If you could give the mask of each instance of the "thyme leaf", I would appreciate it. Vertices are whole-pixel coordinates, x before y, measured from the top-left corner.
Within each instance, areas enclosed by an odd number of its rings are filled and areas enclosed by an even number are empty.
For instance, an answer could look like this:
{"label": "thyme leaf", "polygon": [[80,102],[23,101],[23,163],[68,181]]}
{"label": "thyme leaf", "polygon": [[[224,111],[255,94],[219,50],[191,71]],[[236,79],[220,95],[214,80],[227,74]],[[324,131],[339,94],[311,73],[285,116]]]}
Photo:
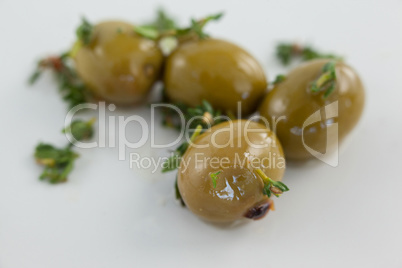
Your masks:
{"label": "thyme leaf", "polygon": [[311,87],[310,88],[312,92],[317,92],[324,91],[324,98],[327,98],[334,90],[336,86],[336,61],[331,61],[329,62],[323,66],[322,70],[322,74],[315,80],[311,83]]}
{"label": "thyme leaf", "polygon": [[219,178],[218,175],[222,172],[220,171],[213,173],[210,174],[211,180],[212,178],[213,188],[216,188],[217,184],[217,179]]}
{"label": "thyme leaf", "polygon": [[71,134],[74,138],[76,141],[88,140],[92,138],[94,133],[93,127],[94,121],[95,123],[95,118],[92,118],[92,119],[88,121],[78,120],[74,121],[67,127],[62,130],[63,133]]}
{"label": "thyme leaf", "polygon": [[80,40],[84,45],[88,45],[91,41],[93,33],[93,30],[94,26],[90,23],[88,21],[84,16],[80,25],[77,29],[76,32],[76,33],[78,40]]}
{"label": "thyme leaf", "polygon": [[256,169],[255,171],[259,177],[263,180],[264,184],[263,193],[269,197],[270,197],[274,194],[277,198],[278,197],[284,192],[289,191],[289,188],[283,183],[279,181],[275,181],[270,178],[260,169]]}
{"label": "thyme leaf", "polygon": [[274,81],[273,80],[273,85],[279,84],[279,83],[283,82],[286,78],[286,76],[284,75],[277,75]]}
{"label": "thyme leaf", "polygon": [[276,55],[283,65],[288,65],[294,59],[298,58],[304,61],[320,58],[341,59],[341,57],[333,54],[329,54],[323,53],[310,46],[302,46],[296,43],[279,43],[276,48]]}
{"label": "thyme leaf", "polygon": [[68,52],[57,56],[52,56],[42,59],[38,62],[36,67],[32,75],[30,76],[29,81],[30,84],[34,84],[39,78],[43,72],[48,70],[52,72],[56,79],[61,93],[64,100],[68,103],[69,109],[74,107],[79,104],[86,103],[90,96],[90,93],[73,68],[71,64],[71,59]]}
{"label": "thyme leaf", "polygon": [[[38,179],[42,180],[46,180],[50,183],[54,184],[67,182],[68,176],[74,168],[74,161],[80,156],[73,151],[73,144],[71,143],[61,149],[50,144],[41,143],[36,146],[34,154],[37,163],[44,166],[44,170]],[[78,140],[80,141],[88,139],[92,137],[93,130],[92,128],[93,120],[86,122],[79,120],[73,121],[71,125],[63,130],[65,133],[67,129],[71,130],[72,135]]]}
{"label": "thyme leaf", "polygon": [[[184,115],[184,122],[185,126],[189,123],[188,128],[193,129],[199,125],[201,125],[203,129],[206,129],[223,122],[228,120],[229,116],[224,116],[221,111],[213,108],[211,104],[207,101],[203,100],[201,104],[195,107],[190,107],[184,104],[180,103],[174,104]],[[163,110],[163,115],[162,124],[165,126],[178,129],[178,130],[182,129],[181,120],[180,121],[178,115],[175,110],[164,107]],[[167,101],[166,99],[163,101]]]}
{"label": "thyme leaf", "polygon": [[204,32],[204,27],[210,22],[219,20],[223,15],[223,13],[216,14],[207,16],[199,20],[191,19],[190,26],[182,28],[177,26],[176,22],[171,18],[163,11],[159,10],[157,18],[154,23],[137,26],[133,29],[136,33],[146,38],[154,40],[158,40],[164,37],[182,37],[188,35],[194,34],[201,39],[206,39],[209,35]]}

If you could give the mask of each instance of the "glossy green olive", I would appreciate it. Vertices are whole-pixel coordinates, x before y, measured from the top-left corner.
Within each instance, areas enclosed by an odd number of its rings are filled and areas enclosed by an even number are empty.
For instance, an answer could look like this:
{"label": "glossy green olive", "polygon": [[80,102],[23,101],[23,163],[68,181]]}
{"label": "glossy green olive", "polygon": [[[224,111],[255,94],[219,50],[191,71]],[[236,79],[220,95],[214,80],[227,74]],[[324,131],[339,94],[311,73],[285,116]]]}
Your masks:
{"label": "glossy green olive", "polygon": [[[258,219],[264,216],[272,205],[271,201],[263,192],[264,182],[254,171],[259,168],[270,178],[277,181],[282,179],[285,169],[285,161],[282,148],[274,133],[261,124],[255,122],[242,120],[236,120],[219,124],[213,127],[208,131],[199,136],[187,150],[182,159],[178,174],[178,187],[185,204],[193,213],[206,220],[216,222],[231,222],[244,217]],[[211,175],[219,172],[215,188]],[[197,148],[203,146],[205,148]]]}
{"label": "glossy green olive", "polygon": [[159,76],[163,60],[163,56],[161,52],[154,41],[143,38],[134,33],[134,26],[125,22],[117,21],[108,21],[95,25],[91,43],[83,46],[78,50],[74,56],[77,72],[96,97],[118,104],[125,105],[141,102],[144,99]]}
{"label": "glossy green olive", "polygon": [[336,63],[336,88],[326,99],[323,92],[313,93],[310,89],[310,85],[322,72],[322,68],[329,60],[321,59],[307,62],[297,67],[287,75],[284,81],[276,85],[273,89],[265,98],[259,110],[260,114],[268,120],[275,131],[283,146],[287,159],[302,160],[312,158],[315,152],[327,155],[334,151],[336,147],[355,126],[359,120],[363,110],[365,97],[364,87],[358,75],[351,67],[340,61]]}
{"label": "glossy green olive", "polygon": [[204,99],[210,102],[212,106],[224,112],[229,111],[237,115],[237,103],[241,101],[241,114],[246,115],[255,111],[267,87],[267,81],[263,69],[256,59],[243,49],[229,42],[215,39],[207,39],[203,40],[194,40],[185,42],[178,47],[168,58],[166,64],[164,78],[166,93],[169,99],[174,103],[180,102],[192,106],[198,106]]}

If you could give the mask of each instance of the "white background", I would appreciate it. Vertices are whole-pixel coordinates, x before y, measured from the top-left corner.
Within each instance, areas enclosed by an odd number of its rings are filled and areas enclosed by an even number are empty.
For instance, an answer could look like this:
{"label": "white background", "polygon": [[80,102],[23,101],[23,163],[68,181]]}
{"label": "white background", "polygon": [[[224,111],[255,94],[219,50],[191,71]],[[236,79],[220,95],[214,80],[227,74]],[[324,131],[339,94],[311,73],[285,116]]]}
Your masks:
{"label": "white background", "polygon": [[[71,0],[67,1],[41,0],[30,1],[0,0],[0,71],[2,96],[0,100],[1,129],[0,134],[0,268],[46,267],[153,267],[157,265],[175,267],[227,267],[253,266],[274,267],[402,267],[402,178],[401,174],[402,128],[402,0],[274,1],[168,1],[94,1]],[[45,77],[34,87],[27,87],[26,79],[39,56],[67,49],[74,40],[74,30],[82,14],[94,21],[110,18],[121,18],[137,23],[144,22],[154,14],[154,9],[162,4],[183,23],[190,17],[225,11],[226,15],[221,22],[211,24],[207,30],[215,36],[231,40],[243,46],[260,60],[271,79],[283,70],[273,56],[274,46],[278,40],[296,40],[311,43],[325,51],[341,53],[361,76],[366,86],[367,100],[363,118],[351,141],[340,157],[340,166],[333,168],[314,161],[302,166],[289,165],[284,180],[292,190],[276,201],[276,210],[260,221],[228,228],[219,227],[202,222],[175,202],[173,187],[175,174],[150,174],[149,170],[131,170],[128,161],[118,161],[117,148],[83,150],[68,183],[54,186],[37,180],[41,170],[34,162],[32,156],[34,146],[41,140],[62,146],[66,141],[60,130],[63,125],[66,110],[49,75]],[[150,119],[150,110],[143,107],[130,110],[117,110],[114,115],[138,114]],[[167,150],[153,150],[144,147],[136,152],[149,156],[169,155]],[[175,131],[163,129],[158,125],[158,139],[165,140],[174,137]],[[131,125],[126,132],[134,138],[139,135],[138,126]]]}

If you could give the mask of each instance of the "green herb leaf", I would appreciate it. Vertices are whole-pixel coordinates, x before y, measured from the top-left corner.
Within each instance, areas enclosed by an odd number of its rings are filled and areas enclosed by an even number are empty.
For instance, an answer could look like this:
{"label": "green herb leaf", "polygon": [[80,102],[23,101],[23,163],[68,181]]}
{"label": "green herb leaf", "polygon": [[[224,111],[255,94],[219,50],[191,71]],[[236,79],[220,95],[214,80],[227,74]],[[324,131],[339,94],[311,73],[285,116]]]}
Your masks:
{"label": "green herb leaf", "polygon": [[46,167],[40,177],[41,180],[47,180],[51,183],[55,184],[58,183],[62,183],[67,181],[67,177],[72,170],[74,162],[78,155],[71,150],[71,145],[69,145],[64,148],[57,148],[49,144],[40,143],[35,150],[35,157],[37,162]]}
{"label": "green herb leaf", "polygon": [[339,60],[342,58],[333,54],[324,54],[320,52],[309,46],[302,46],[298,44],[294,43],[281,43],[277,45],[276,51],[276,55],[283,65],[287,65],[294,59],[298,58],[304,61],[320,58],[338,59]]}
{"label": "green herb leaf", "polygon": [[95,118],[92,119],[88,121],[77,120],[72,122],[71,125],[62,130],[63,133],[69,133],[73,136],[75,140],[79,141],[88,140],[92,138],[94,133],[93,126],[94,121],[95,123]]}
{"label": "green herb leaf", "polygon": [[[48,144],[41,143],[36,147],[34,156],[37,162],[45,167],[43,172],[40,177],[41,180],[47,180],[51,183],[61,183],[67,181],[67,177],[73,169],[75,160],[79,155],[72,150],[73,144],[71,143],[63,148],[56,148],[55,146]],[[70,126],[62,130],[63,133],[70,133],[78,141],[89,139],[93,136],[93,130],[92,126],[94,122],[94,118],[86,122],[81,120],[73,121]]]}
{"label": "green herb leaf", "polygon": [[263,194],[268,196],[268,198],[270,198],[272,194],[270,189],[270,185],[266,184],[264,184],[263,193]]}
{"label": "green herb leaf", "polygon": [[30,85],[33,85],[40,77],[42,73],[42,69],[41,71],[38,67],[37,70],[36,68],[30,77],[28,81]]}
{"label": "green herb leaf", "polygon": [[201,39],[204,39],[210,36],[204,32],[204,28],[208,23],[212,21],[216,21],[220,20],[223,16],[223,13],[219,13],[214,15],[210,15],[200,20],[191,19],[191,25],[189,28],[179,29],[178,33],[180,34],[178,35],[184,35],[193,32]]}
{"label": "green herb leaf", "polygon": [[284,192],[289,191],[289,188],[283,183],[279,181],[275,181],[270,178],[260,169],[256,169],[255,171],[259,177],[263,180],[264,183],[263,194],[268,196],[269,198],[273,194],[277,197],[278,197]]}
{"label": "green herb leaf", "polygon": [[223,15],[223,13],[219,13],[214,15],[211,15],[199,20],[192,19],[189,27],[182,28],[178,27],[174,20],[168,16],[167,16],[165,12],[159,9],[157,18],[154,22],[140,26],[135,27],[135,32],[143,37],[155,40],[164,37],[181,37],[193,34],[197,35],[200,39],[204,39],[209,36],[204,32],[204,27],[210,22],[219,20]]}
{"label": "green herb leaf", "polygon": [[177,24],[175,20],[167,14],[164,10],[160,8],[157,12],[157,17],[153,23],[152,24],[158,31],[162,31],[173,30],[176,28],[177,28]]}
{"label": "green herb leaf", "polygon": [[273,85],[275,85],[279,83],[284,81],[286,78],[286,76],[284,75],[277,75],[273,83]]}
{"label": "green herb leaf", "polygon": [[217,171],[219,172],[211,173],[210,176],[212,180],[213,186],[213,188],[216,188],[218,176],[221,172],[222,171]]}
{"label": "green herb leaf", "polygon": [[159,33],[158,29],[153,26],[149,25],[146,25],[142,26],[136,26],[134,29],[135,32],[140,35],[146,38],[150,39],[155,40],[160,36],[160,31]]}
{"label": "green herb leaf", "polygon": [[31,76],[29,80],[30,84],[35,83],[40,76],[43,71],[50,70],[54,74],[59,86],[59,89],[62,95],[64,100],[69,104],[69,110],[77,105],[88,102],[86,101],[90,96],[90,94],[86,87],[78,76],[75,71],[71,66],[71,60],[68,53],[64,53],[58,56],[53,56],[45,58],[39,61],[36,68]]}
{"label": "green herb leaf", "polygon": [[327,89],[324,94],[324,98],[328,98],[328,97],[335,89],[336,85],[336,81],[332,81],[329,85]]}
{"label": "green herb leaf", "polygon": [[137,26],[134,29],[135,32],[140,35],[144,37],[149,39],[156,40],[167,32],[174,32],[176,28],[176,24],[175,20],[168,15],[167,14],[163,9],[158,9],[157,14],[157,16],[154,21],[151,22],[143,25]]}
{"label": "green herb leaf", "polygon": [[[201,105],[192,108],[187,106],[181,103],[173,104],[183,113],[185,121],[183,125],[187,125],[188,122],[191,122],[188,128],[193,129],[200,125],[205,129],[221,123],[228,120],[226,118],[221,116],[222,112],[213,108],[211,104],[207,101],[203,100]],[[176,111],[167,107],[163,107],[163,114],[162,125],[180,130],[182,129],[181,121]],[[166,99],[163,101],[168,102]]]}
{"label": "green herb leaf", "polygon": [[295,51],[294,46],[293,44],[279,44],[276,49],[276,55],[283,65],[288,65],[295,54],[298,55],[298,50]]}
{"label": "green herb leaf", "polygon": [[289,191],[289,188],[283,183],[279,181],[275,181],[271,184],[274,184],[272,185],[278,188],[283,192]]}
{"label": "green herb leaf", "polygon": [[329,62],[323,66],[322,70],[322,74],[315,80],[311,83],[311,85],[310,90],[313,92],[317,92],[324,91],[324,98],[327,98],[334,90],[336,86],[336,61],[331,61]]}
{"label": "green herb leaf", "polygon": [[183,207],[185,207],[186,206],[183,199],[182,198],[181,194],[178,187],[178,179],[176,176],[175,187],[175,193],[176,199],[178,199]]}
{"label": "green herb leaf", "polygon": [[93,25],[86,20],[83,16],[81,25],[77,28],[76,33],[78,40],[80,40],[84,45],[88,45],[91,41],[93,32]]}

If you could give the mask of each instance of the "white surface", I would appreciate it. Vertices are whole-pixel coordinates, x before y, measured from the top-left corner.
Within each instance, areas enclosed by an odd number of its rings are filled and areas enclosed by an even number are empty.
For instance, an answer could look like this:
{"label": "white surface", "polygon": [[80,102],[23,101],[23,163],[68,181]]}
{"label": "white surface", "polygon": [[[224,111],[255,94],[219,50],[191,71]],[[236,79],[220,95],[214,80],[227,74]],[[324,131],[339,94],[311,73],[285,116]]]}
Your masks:
{"label": "white surface", "polygon": [[[26,79],[33,67],[33,61],[45,53],[62,51],[74,40],[73,32],[81,14],[93,21],[108,18],[121,18],[141,23],[153,14],[158,1],[63,1],[46,0],[26,1],[0,0],[0,67],[2,94],[1,100],[0,165],[0,268],[49,267],[155,267],[159,265],[169,267],[209,266],[224,267],[258,266],[273,267],[402,267],[402,179],[401,175],[402,127],[402,91],[400,79],[402,71],[402,0],[276,1],[170,1],[163,5],[184,23],[191,16],[198,16],[223,10],[227,13],[222,21],[208,27],[210,33],[239,43],[260,59],[272,79],[276,73],[283,71],[272,55],[277,40],[298,40],[311,42],[317,47],[345,55],[349,63],[357,69],[365,83],[367,91],[367,103],[363,118],[352,142],[341,156],[339,168],[332,168],[317,162],[287,169],[285,181],[292,190],[275,202],[277,210],[263,220],[232,228],[220,228],[200,221],[174,201],[173,190],[174,174],[159,175],[130,169],[128,162],[117,161],[117,149],[80,150],[81,156],[67,185],[52,186],[36,180],[41,170],[32,160],[34,145],[41,140],[63,145],[66,139],[58,131],[62,127],[66,108],[60,99],[50,78],[43,78],[33,89],[26,86]],[[130,111],[118,111],[114,114],[136,113],[149,118],[149,110],[143,108]],[[175,132],[158,127],[160,138],[173,137]],[[142,148],[141,153],[152,155],[167,155],[167,151],[159,151]],[[136,129],[133,125],[129,130],[134,136]]]}

